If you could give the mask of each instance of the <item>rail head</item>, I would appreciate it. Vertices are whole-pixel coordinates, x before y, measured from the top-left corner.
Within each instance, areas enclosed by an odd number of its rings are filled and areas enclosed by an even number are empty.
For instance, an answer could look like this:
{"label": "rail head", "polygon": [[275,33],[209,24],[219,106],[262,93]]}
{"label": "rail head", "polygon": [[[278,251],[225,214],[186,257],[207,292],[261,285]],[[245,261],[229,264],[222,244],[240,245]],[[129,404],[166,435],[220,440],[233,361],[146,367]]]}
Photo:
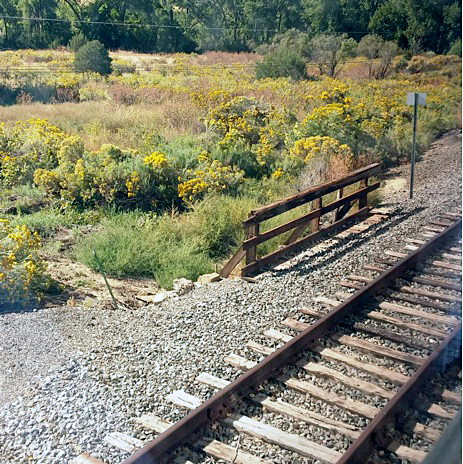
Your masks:
{"label": "rail head", "polygon": [[268,356],[254,367],[243,374],[219,392],[214,395],[167,430],[128,458],[122,464],[160,464],[169,461],[170,454],[177,448],[193,438],[200,430],[228,412],[236,402],[240,400],[250,389],[258,385],[270,377],[274,371],[280,368],[301,351],[308,348],[315,340],[331,329],[342,319],[357,309],[358,305],[375,296],[395,279],[429,255],[446,240],[461,232],[461,218],[446,229],[424,244],[366,285],[315,323]]}

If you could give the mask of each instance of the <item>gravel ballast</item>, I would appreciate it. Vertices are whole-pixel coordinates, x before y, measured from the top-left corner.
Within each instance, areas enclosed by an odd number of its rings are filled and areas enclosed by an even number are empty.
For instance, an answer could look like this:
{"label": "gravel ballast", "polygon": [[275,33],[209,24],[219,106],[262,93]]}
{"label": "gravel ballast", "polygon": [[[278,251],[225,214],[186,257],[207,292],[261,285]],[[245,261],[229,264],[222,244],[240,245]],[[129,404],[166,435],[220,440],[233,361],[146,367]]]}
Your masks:
{"label": "gravel ballast", "polygon": [[[454,132],[437,141],[417,165],[415,175],[415,194],[413,200],[408,200],[408,184],[399,189],[387,188],[382,193],[382,206],[394,209],[389,220],[337,243],[333,240],[324,250],[308,249],[277,270],[263,274],[253,283],[237,280],[228,280],[204,285],[182,296],[136,310],[113,310],[96,307],[52,307],[31,312],[0,315],[0,463],[64,464],[84,450],[110,464],[119,462],[129,454],[104,444],[104,437],[111,432],[124,432],[142,439],[149,436],[136,427],[131,419],[151,411],[172,422],[183,416],[184,412],[169,404],[165,398],[171,391],[183,389],[194,395],[204,398],[212,392],[193,381],[200,372],[207,372],[232,381],[239,374],[222,360],[228,354],[242,352],[245,343],[266,329],[273,328],[284,331],[280,322],[301,307],[310,307],[313,297],[321,295],[332,298],[341,289],[338,282],[349,274],[367,275],[361,268],[387,249],[404,252],[405,237],[418,237],[420,228],[439,213],[461,210],[461,132]],[[409,165],[392,170],[395,175],[409,178]],[[290,453],[273,462],[293,462]],[[268,457],[265,450],[272,447],[262,443],[262,457]],[[331,447],[334,438],[326,434]]]}

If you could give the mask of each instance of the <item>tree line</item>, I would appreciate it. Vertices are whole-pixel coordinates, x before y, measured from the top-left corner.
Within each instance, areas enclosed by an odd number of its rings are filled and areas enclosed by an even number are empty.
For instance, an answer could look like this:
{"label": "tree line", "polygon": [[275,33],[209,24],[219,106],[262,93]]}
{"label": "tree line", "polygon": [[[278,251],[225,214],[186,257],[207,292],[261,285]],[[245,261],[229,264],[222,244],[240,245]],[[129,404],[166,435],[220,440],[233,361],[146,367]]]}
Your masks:
{"label": "tree line", "polygon": [[445,53],[461,36],[461,2],[451,0],[89,0],[0,0],[0,47],[5,48],[54,48],[82,38],[86,40],[98,40],[110,49],[126,49],[143,52],[188,52],[209,50],[248,51],[272,42],[275,37],[293,29],[302,31],[312,38],[320,34],[345,34],[359,42],[365,35],[375,34],[386,41],[394,41],[403,49],[415,53],[421,50],[431,50],[438,53]]}

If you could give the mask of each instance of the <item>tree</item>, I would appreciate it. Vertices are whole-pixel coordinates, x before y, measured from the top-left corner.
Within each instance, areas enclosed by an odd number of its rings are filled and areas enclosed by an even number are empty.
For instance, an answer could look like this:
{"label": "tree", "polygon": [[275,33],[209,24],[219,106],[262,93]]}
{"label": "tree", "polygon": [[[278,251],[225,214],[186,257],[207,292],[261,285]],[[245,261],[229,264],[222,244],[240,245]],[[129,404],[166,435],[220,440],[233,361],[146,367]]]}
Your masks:
{"label": "tree", "polygon": [[373,34],[370,34],[363,37],[359,42],[357,51],[359,55],[365,56],[368,60],[369,72],[369,77],[371,78],[374,72],[373,65],[373,60],[378,59],[380,49],[383,43],[383,39],[377,35]]}
{"label": "tree", "polygon": [[[362,37],[357,47],[358,54],[367,57],[369,64],[369,77],[384,78],[388,73],[393,58],[397,55],[398,49],[397,44],[391,41],[385,41],[377,35],[372,34]],[[373,65],[375,60],[379,59],[380,61],[379,65],[375,68]]]}
{"label": "tree", "polygon": [[347,34],[335,35],[322,34],[313,38],[311,42],[312,51],[311,54],[313,60],[317,65],[322,75],[325,74],[331,77],[336,77],[348,57],[353,56],[357,45],[354,39],[347,37]]}
{"label": "tree", "polygon": [[74,65],[74,70],[77,72],[95,72],[103,75],[107,75],[111,73],[111,59],[106,48],[97,40],[89,42],[81,47],[75,54]]}

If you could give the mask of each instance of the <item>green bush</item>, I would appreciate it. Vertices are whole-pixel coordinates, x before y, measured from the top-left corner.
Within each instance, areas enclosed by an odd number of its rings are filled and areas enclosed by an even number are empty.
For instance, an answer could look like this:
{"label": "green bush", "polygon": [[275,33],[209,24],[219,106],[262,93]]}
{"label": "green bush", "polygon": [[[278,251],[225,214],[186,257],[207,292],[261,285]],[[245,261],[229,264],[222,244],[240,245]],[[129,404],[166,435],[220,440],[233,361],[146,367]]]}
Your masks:
{"label": "green bush", "polygon": [[190,212],[178,216],[166,215],[153,218],[136,212],[116,214],[102,221],[100,230],[79,240],[74,250],[76,258],[93,269],[99,270],[92,251],[95,250],[107,273],[117,276],[152,276],[160,286],[170,288],[174,279],[184,277],[194,280],[203,273],[212,272],[215,263],[228,256],[238,245],[243,238],[242,221],[257,202],[247,197],[237,198],[226,196],[212,196],[201,202]]}
{"label": "green bush", "polygon": [[74,67],[75,72],[94,72],[103,75],[108,75],[112,72],[111,63],[111,59],[109,56],[108,51],[101,42],[94,40],[96,41],[91,41],[80,47],[75,54]]}
{"label": "green bush", "polygon": [[68,43],[67,47],[70,51],[75,52],[83,46],[88,43],[88,40],[82,32],[79,32],[72,36]]}
{"label": "green bush", "polygon": [[462,43],[461,39],[457,39],[452,45],[449,50],[447,54],[450,55],[456,55],[460,57],[462,57]]}
{"label": "green bush", "polygon": [[256,65],[256,79],[269,78],[288,77],[294,80],[301,80],[307,78],[306,69],[306,65],[305,61],[301,55],[295,51],[282,48],[278,48],[265,55],[263,61]]}

